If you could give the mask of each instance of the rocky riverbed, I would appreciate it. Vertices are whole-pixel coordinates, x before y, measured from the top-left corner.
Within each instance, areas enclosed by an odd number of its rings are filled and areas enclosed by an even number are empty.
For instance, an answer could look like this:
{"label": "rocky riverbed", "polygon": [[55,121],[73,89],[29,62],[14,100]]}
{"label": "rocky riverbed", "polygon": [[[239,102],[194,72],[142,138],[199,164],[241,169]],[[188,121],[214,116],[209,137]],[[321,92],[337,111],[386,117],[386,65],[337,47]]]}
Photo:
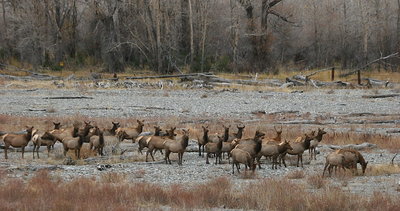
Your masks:
{"label": "rocky riverbed", "polygon": [[[179,120],[194,121],[212,119],[221,121],[233,119],[244,123],[261,122],[272,125],[279,124],[288,127],[292,125],[305,125],[309,127],[325,126],[330,131],[346,131],[350,130],[375,134],[386,134],[391,130],[398,130],[400,122],[400,97],[368,98],[366,96],[398,94],[399,90],[393,89],[358,90],[344,89],[333,90],[327,89],[299,91],[276,90],[270,91],[242,91],[234,89],[221,89],[217,90],[201,89],[179,90],[143,89],[139,88],[125,89],[90,89],[86,90],[56,89],[17,89],[1,88],[0,115],[59,118],[65,116],[81,115],[91,118],[123,118],[127,117],[158,118],[179,117]],[[25,160],[20,159],[20,152],[10,152],[10,159],[5,160],[1,149],[0,154],[0,169],[6,170],[8,177],[29,178],[39,169],[48,169],[53,176],[69,180],[80,177],[106,178],[109,173],[119,173],[127,182],[147,182],[167,185],[172,183],[189,184],[201,183],[219,177],[228,177],[238,184],[250,182],[258,178],[283,178],[295,171],[303,171],[304,177],[295,180],[309,188],[307,177],[322,174],[326,154],[333,150],[323,144],[316,161],[309,161],[307,151],[304,156],[304,168],[295,166],[296,157],[289,158],[290,165],[286,168],[282,167],[276,170],[272,170],[268,160],[264,160],[263,169],[257,170],[255,176],[248,179],[238,174],[232,175],[232,167],[226,159],[222,165],[206,164],[204,158],[198,156],[196,143],[194,139],[190,146],[191,152],[185,153],[183,166],[178,166],[176,162],[167,166],[163,161],[163,155],[157,154],[155,162],[144,163],[145,155],[137,154],[137,144],[123,142],[120,147],[128,150],[122,156],[112,155],[110,147],[105,158],[89,158],[77,161],[75,165],[65,165],[60,143],[47,159],[47,152],[41,151],[41,158],[33,160],[30,152],[25,153]],[[345,178],[337,177],[327,179],[329,184],[334,184],[355,193],[371,194],[375,191],[384,191],[393,194],[399,194],[400,174],[384,173],[376,176],[371,175]],[[388,165],[395,152],[377,148],[362,152],[370,166]],[[177,156],[173,154],[172,159],[176,160]],[[275,117],[270,121],[267,116]]]}

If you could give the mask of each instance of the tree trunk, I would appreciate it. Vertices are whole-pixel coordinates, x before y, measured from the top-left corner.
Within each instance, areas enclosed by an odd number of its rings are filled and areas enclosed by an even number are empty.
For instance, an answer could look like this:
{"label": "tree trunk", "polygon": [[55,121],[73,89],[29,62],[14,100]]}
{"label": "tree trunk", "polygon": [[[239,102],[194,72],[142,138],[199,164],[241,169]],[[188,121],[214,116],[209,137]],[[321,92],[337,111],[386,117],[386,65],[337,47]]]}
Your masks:
{"label": "tree trunk", "polygon": [[207,31],[208,24],[207,20],[208,16],[208,6],[209,2],[208,0],[204,0],[201,2],[205,5],[203,5],[202,24],[202,31],[201,48],[201,72],[205,71],[204,70],[205,51],[205,46]]}
{"label": "tree trunk", "polygon": [[191,66],[193,65],[194,55],[194,42],[193,25],[193,20],[192,5],[191,0],[188,0],[189,8],[189,18],[190,34],[190,62]]}
{"label": "tree trunk", "polygon": [[161,55],[162,51],[161,40],[161,35],[160,16],[160,1],[162,0],[156,0],[155,8],[155,12],[156,18],[155,16],[156,22],[156,43],[157,53],[156,51],[157,57],[157,72],[161,73],[163,72],[162,67],[162,59]]}
{"label": "tree trunk", "polygon": [[368,52],[369,28],[369,18],[368,7],[367,2],[363,1],[364,0],[359,0],[359,2],[358,2],[361,9],[361,21],[363,29],[362,36],[362,45],[363,59],[362,63],[365,64],[368,62]]}
{"label": "tree trunk", "polygon": [[348,33],[347,14],[347,10],[346,1],[348,0],[343,0],[343,27],[342,44],[342,69],[346,69],[348,64],[347,65],[348,59]]}
{"label": "tree trunk", "polygon": [[186,57],[190,52],[190,33],[189,14],[189,0],[181,0],[181,50],[182,54]]}
{"label": "tree trunk", "polygon": [[235,10],[236,6],[236,0],[230,0],[231,14],[231,28],[230,32],[232,53],[233,63],[233,72],[236,73],[238,72],[238,58],[237,53],[239,37],[239,19],[238,14]]}

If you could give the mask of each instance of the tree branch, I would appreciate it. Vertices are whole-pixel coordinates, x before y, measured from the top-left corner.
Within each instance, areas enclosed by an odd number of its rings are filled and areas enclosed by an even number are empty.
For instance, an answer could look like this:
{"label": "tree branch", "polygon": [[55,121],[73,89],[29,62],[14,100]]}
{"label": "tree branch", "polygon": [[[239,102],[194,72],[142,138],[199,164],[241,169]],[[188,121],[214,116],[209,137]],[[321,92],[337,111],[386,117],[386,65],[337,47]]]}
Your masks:
{"label": "tree branch", "polygon": [[281,2],[283,0],[275,0],[273,1],[268,4],[268,8],[270,8]]}
{"label": "tree branch", "polygon": [[384,57],[381,57],[372,61],[361,67],[356,69],[356,70],[346,73],[340,75],[340,77],[346,77],[351,75],[361,70],[362,70],[371,65],[374,63],[391,58],[395,57],[399,58],[396,56],[400,53],[399,52],[395,52],[397,53],[394,53]]}
{"label": "tree branch", "polygon": [[284,21],[292,24],[296,24],[296,23],[287,19],[287,17],[281,15],[275,11],[273,10],[269,10],[269,13],[274,15],[278,17],[279,18]]}

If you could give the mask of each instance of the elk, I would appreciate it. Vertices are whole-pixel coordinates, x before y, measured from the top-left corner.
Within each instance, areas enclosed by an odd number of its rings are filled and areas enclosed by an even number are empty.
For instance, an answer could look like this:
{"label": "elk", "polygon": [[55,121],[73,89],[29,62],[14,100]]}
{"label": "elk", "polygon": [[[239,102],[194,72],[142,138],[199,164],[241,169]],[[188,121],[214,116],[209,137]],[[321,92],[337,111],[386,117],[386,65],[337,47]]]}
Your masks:
{"label": "elk", "polygon": [[174,127],[167,131],[167,134],[169,134],[165,137],[157,136],[153,136],[149,137],[146,141],[148,148],[147,152],[146,153],[146,163],[148,160],[148,155],[150,154],[152,158],[153,162],[155,160],[153,156],[153,151],[156,150],[160,150],[164,149],[164,143],[166,139],[174,140],[176,135],[174,131],[175,131],[176,127]]}
{"label": "elk", "polygon": [[215,158],[216,158],[215,164],[217,164],[219,159],[219,163],[221,164],[221,152],[222,146],[224,139],[224,137],[222,137],[218,136],[219,141],[216,143],[210,142],[205,145],[205,149],[207,153],[206,156],[206,164],[209,164],[209,158],[211,154],[215,154]]}
{"label": "elk", "polygon": [[[257,162],[260,169],[261,169],[260,160],[262,156],[268,157],[272,157],[272,169],[277,169],[278,159],[278,157],[286,153],[288,151],[286,150],[291,150],[293,149],[289,143],[285,139],[285,141],[278,144],[265,143],[262,143],[262,147],[260,152],[258,153],[257,158]],[[286,168],[286,165],[284,161],[283,162],[285,165]],[[285,157],[281,158],[284,159],[284,158]]]}
{"label": "elk", "polygon": [[78,137],[70,138],[62,140],[63,145],[64,149],[64,155],[65,157],[67,153],[69,150],[73,150],[75,151],[75,155],[79,160],[80,158],[80,151],[85,138],[83,135],[81,135]]}
{"label": "elk", "polygon": [[170,153],[178,153],[178,165],[182,165],[183,161],[183,155],[188,145],[189,137],[189,129],[187,130],[183,129],[183,136],[178,140],[166,139],[164,143],[165,155],[165,160],[167,164],[171,164],[171,161],[169,157]]}
{"label": "elk", "polygon": [[[301,136],[301,141],[299,141],[300,138],[297,138],[296,141],[291,143],[292,150],[287,150],[287,153],[291,155],[296,155],[298,156],[297,163],[297,167],[299,167],[299,162],[301,162],[301,167],[303,167],[303,161],[302,156],[304,152],[304,151],[308,149],[310,145],[310,141],[315,137],[311,137],[307,134],[305,134],[304,138],[302,137]],[[284,156],[286,155],[282,155],[281,157],[284,164],[286,166],[285,162],[284,161]]]}
{"label": "elk", "polygon": [[32,138],[33,130],[33,125],[32,127],[28,127],[27,125],[26,134],[7,134],[3,135],[5,157],[5,159],[8,159],[7,152],[9,147],[11,146],[15,148],[21,148],[22,150],[22,159],[24,159],[24,154],[25,148],[31,139]]}
{"label": "elk", "polygon": [[229,136],[228,140],[225,141],[227,142],[231,142],[235,139],[242,139],[243,133],[245,127],[244,125],[242,126],[237,125],[236,128],[237,126],[238,131]]}
{"label": "elk", "polygon": [[354,172],[352,173],[357,173],[357,163],[360,163],[362,168],[362,174],[365,174],[365,172],[368,162],[366,162],[364,158],[359,151],[352,149],[340,149],[335,152],[338,154],[343,154],[344,156],[344,167],[345,167],[352,170]]}
{"label": "elk", "polygon": [[[253,160],[255,160],[256,155],[259,153],[262,147],[262,142],[261,140],[265,134],[264,133],[257,130],[253,139],[247,139],[245,142],[247,143],[242,143],[239,141],[235,148],[236,149],[240,149],[245,151],[249,153]],[[239,140],[234,140],[234,142],[237,142]],[[242,139],[241,141],[243,141]]]}
{"label": "elk", "polygon": [[110,122],[113,124],[113,127],[109,129],[104,129],[103,135],[106,136],[115,136],[116,134],[116,130],[120,127],[120,123],[118,122],[112,122],[114,121]]}
{"label": "elk", "polygon": [[212,142],[212,140],[215,140],[214,137],[211,137],[208,135],[209,131],[208,126],[204,127],[205,126],[202,126],[203,130],[203,135],[202,139],[200,139],[198,140],[199,152],[199,156],[202,156],[202,152],[203,152],[203,156],[204,156],[205,146],[208,142]]}
{"label": "elk", "polygon": [[329,175],[331,175],[331,171],[333,167],[339,167],[344,169],[345,161],[345,156],[342,154],[335,152],[331,152],[331,153],[327,155],[322,177],[323,175],[324,177],[326,169],[328,168]]}
{"label": "elk", "polygon": [[[140,121],[141,120],[137,120],[138,125],[134,128],[118,128],[116,131],[118,137],[120,142],[124,140],[125,139],[132,139],[132,143],[135,143],[136,138],[140,135],[139,134],[143,132],[144,123],[144,120]],[[122,136],[123,132],[122,134],[123,130],[126,134],[126,136]]]}
{"label": "elk", "polygon": [[311,140],[310,145],[309,152],[310,156],[310,160],[312,160],[314,158],[315,161],[316,159],[316,148],[318,145],[322,140],[324,134],[326,134],[323,127],[322,129],[318,128],[317,134],[313,140]]}
{"label": "elk", "polygon": [[48,158],[49,156],[52,145],[53,147],[54,145],[57,140],[60,141],[62,141],[55,137],[50,133],[47,131],[43,134],[39,134],[37,133],[33,135],[31,139],[34,146],[33,149],[33,159],[35,159],[35,150],[37,154],[38,159],[39,157],[39,150],[40,146],[47,146],[48,154]]}
{"label": "elk", "polygon": [[245,164],[246,171],[248,166],[253,172],[255,170],[256,166],[256,165],[254,162],[254,160],[250,153],[246,151],[241,149],[236,148],[231,151],[232,163],[232,174],[234,174],[234,171],[235,165],[239,174],[240,172],[240,163]]}
{"label": "elk", "polygon": [[74,123],[72,128],[63,129],[59,129],[53,130],[49,132],[50,134],[54,135],[54,137],[60,140],[72,138],[80,136],[80,135],[85,136],[89,133],[90,129],[94,127],[88,122],[84,121],[85,125],[83,129],[80,129],[78,123]]}
{"label": "elk", "polygon": [[54,128],[54,130],[58,130],[61,129],[61,125],[62,126],[60,122],[56,123],[57,122],[53,122]]}
{"label": "elk", "polygon": [[274,126],[274,129],[276,133],[276,136],[272,138],[263,139],[263,142],[267,142],[271,144],[277,144],[281,143],[282,139],[281,136],[282,138],[282,126],[280,130],[276,130],[278,129]]}
{"label": "elk", "polygon": [[105,144],[104,137],[104,133],[96,126],[93,134],[94,135],[89,138],[90,139],[89,144],[90,142],[90,150],[96,151],[97,149],[98,155],[99,153],[102,157],[104,155],[103,151]]}
{"label": "elk", "polygon": [[[138,136],[140,137],[136,138],[136,142],[138,142],[138,152],[141,154],[143,154],[142,151],[145,147],[148,147],[147,139],[152,136]],[[154,131],[154,136],[160,136],[160,132],[163,130],[158,126],[154,126],[155,132]],[[160,152],[162,153],[161,149]]]}

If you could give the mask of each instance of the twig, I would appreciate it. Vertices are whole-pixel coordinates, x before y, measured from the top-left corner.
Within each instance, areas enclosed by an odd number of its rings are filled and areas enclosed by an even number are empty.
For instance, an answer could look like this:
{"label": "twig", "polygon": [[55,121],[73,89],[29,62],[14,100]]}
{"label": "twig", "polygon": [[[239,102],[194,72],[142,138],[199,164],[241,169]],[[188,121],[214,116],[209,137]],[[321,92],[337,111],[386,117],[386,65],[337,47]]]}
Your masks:
{"label": "twig", "polygon": [[395,157],[399,154],[397,153],[396,153],[391,160],[391,165],[394,165],[394,161]]}

